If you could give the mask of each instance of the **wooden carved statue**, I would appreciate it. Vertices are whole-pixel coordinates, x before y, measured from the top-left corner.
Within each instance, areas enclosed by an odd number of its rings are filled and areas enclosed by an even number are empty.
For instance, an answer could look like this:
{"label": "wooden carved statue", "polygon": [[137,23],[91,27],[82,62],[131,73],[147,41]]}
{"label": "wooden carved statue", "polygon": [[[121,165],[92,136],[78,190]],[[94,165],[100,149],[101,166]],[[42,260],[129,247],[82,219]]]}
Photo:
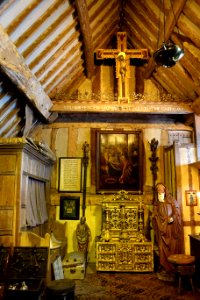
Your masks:
{"label": "wooden carved statue", "polygon": [[160,279],[167,280],[171,275],[174,270],[173,265],[169,262],[167,258],[172,254],[177,254],[182,253],[182,226],[181,215],[178,203],[172,196],[167,189],[163,183],[157,183],[156,188],[156,195],[153,207],[152,217],[153,227],[155,232],[156,242],[158,248],[159,260],[160,264],[159,268],[158,277]]}
{"label": "wooden carved statue", "polygon": [[84,169],[83,188],[83,195],[82,212],[82,216],[78,225],[77,226],[76,231],[76,235],[78,246],[78,251],[83,252],[84,252],[86,261],[87,259],[87,254],[89,241],[91,234],[90,228],[89,227],[86,222],[85,212],[86,208],[86,190],[87,174],[87,170],[89,158],[89,144],[86,142],[85,142],[82,149],[83,149],[83,165]]}

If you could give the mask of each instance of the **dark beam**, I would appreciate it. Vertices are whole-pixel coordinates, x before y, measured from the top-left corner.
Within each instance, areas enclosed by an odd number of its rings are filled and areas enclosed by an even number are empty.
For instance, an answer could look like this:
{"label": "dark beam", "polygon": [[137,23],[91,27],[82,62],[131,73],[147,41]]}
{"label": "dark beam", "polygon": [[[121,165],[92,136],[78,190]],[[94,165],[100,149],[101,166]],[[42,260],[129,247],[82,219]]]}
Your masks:
{"label": "dark beam", "polygon": [[86,67],[86,74],[89,79],[91,79],[92,76],[94,71],[94,53],[92,39],[92,35],[89,22],[89,17],[88,12],[87,5],[85,0],[75,0],[75,2],[78,14],[79,20],[83,38],[84,46],[84,52]]}

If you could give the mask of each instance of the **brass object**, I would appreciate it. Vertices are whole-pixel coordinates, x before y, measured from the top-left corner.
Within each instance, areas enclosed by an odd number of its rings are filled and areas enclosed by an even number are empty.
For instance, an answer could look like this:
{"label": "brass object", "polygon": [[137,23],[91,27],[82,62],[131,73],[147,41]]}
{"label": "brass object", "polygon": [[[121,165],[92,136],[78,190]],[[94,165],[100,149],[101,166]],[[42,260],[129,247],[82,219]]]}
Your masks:
{"label": "brass object", "polygon": [[111,201],[103,199],[102,204],[103,221],[102,228],[102,233],[96,245],[96,267],[97,271],[110,271],[133,272],[146,272],[153,271],[153,243],[147,240],[143,234],[144,226],[144,213],[142,201],[141,199],[137,198],[132,199],[128,192],[121,190],[114,197]]}
{"label": "brass object", "polygon": [[28,286],[26,284],[24,280],[21,285],[22,285],[20,289],[21,290],[28,290]]}

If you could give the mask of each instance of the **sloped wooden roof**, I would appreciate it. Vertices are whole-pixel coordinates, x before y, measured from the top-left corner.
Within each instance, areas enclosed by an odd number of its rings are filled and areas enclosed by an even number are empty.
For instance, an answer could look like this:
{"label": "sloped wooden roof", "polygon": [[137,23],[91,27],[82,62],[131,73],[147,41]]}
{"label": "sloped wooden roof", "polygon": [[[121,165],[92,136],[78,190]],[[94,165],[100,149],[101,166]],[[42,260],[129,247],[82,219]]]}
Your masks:
{"label": "sloped wooden roof", "polygon": [[[75,92],[86,79],[93,79],[98,67],[95,62],[94,55],[98,48],[110,48],[115,45],[117,31],[127,31],[128,39],[128,47],[138,49],[143,48],[148,49],[149,59],[143,66],[138,67],[140,71],[138,77],[141,81],[138,85],[138,92],[142,81],[149,79],[164,95],[173,95],[173,101],[188,103],[195,112],[199,114],[199,106],[200,88],[199,84],[200,68],[200,0],[164,0],[164,6],[160,0],[143,0],[139,1],[125,0],[73,0],[5,0],[0,3],[0,25],[7,35],[33,76],[45,92],[48,109],[53,111],[53,107],[59,104],[59,100],[68,101],[68,95]],[[165,68],[156,66],[152,56],[155,50],[162,46],[162,41],[169,39],[184,48],[185,56],[172,68]],[[11,103],[15,109],[21,104],[13,105],[21,100],[6,96],[1,96],[2,110]],[[47,115],[37,103],[41,98],[27,96],[36,110],[41,110],[42,116],[48,119],[52,114]],[[1,86],[3,90],[4,83],[3,78]],[[7,71],[1,69],[8,75]]]}

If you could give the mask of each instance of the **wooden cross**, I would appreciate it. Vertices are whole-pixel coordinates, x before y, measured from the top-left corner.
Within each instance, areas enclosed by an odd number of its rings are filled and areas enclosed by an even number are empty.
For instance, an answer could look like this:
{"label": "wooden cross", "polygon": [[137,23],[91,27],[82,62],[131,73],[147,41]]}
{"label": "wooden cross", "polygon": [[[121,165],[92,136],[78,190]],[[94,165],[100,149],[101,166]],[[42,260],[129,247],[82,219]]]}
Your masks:
{"label": "wooden cross", "polygon": [[96,58],[101,60],[110,58],[114,58],[116,63],[116,77],[118,80],[118,102],[120,103],[121,100],[127,100],[129,104],[129,89],[130,67],[130,58],[134,58],[143,59],[145,60],[148,59],[148,50],[146,49],[127,49],[127,33],[125,32],[118,32],[117,35],[117,49],[98,49],[96,53]]}

